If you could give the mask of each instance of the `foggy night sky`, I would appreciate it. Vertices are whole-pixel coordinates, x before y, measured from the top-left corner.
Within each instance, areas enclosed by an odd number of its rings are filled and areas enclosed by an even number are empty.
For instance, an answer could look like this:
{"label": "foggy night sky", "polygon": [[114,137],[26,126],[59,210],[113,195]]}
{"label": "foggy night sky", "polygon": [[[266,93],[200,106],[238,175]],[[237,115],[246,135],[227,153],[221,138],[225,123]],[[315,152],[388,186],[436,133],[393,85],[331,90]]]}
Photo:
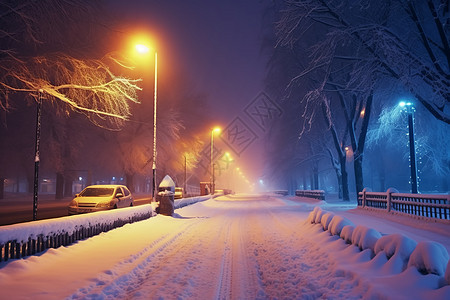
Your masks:
{"label": "foggy night sky", "polygon": [[[112,14],[119,18],[114,22],[121,26],[124,34],[132,34],[137,30],[148,30],[158,45],[158,76],[164,78],[164,72],[176,72],[183,75],[194,90],[207,96],[213,120],[217,120],[217,124],[224,128],[237,116],[242,116],[244,107],[256,97],[263,89],[263,81],[267,60],[261,52],[264,8],[266,3],[260,0],[242,1],[237,0],[227,1],[206,1],[202,0],[186,1],[179,0],[163,1],[154,1],[134,0],[125,2],[116,0],[107,2]],[[251,179],[256,180],[263,168],[262,139],[260,136],[242,155],[239,164],[245,164],[250,159],[259,163]],[[159,99],[163,99],[164,95],[158,94]]]}

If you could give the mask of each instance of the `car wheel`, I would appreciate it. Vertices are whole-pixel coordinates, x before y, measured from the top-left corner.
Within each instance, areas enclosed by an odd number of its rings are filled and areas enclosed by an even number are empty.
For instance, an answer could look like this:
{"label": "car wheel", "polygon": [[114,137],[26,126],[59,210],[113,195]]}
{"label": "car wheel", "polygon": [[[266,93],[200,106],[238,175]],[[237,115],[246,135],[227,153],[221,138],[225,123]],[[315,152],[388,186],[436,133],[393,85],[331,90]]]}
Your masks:
{"label": "car wheel", "polygon": [[130,205],[130,207],[133,207],[133,202],[131,202]]}
{"label": "car wheel", "polygon": [[117,209],[117,204],[115,204],[113,208],[113,209]]}

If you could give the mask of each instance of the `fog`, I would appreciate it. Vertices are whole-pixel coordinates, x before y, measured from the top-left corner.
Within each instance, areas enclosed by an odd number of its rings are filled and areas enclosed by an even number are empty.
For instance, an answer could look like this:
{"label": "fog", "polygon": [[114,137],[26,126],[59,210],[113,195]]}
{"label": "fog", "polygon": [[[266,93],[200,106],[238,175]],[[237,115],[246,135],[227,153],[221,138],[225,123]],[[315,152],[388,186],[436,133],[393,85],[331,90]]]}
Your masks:
{"label": "fog", "polygon": [[[33,186],[36,128],[36,89],[41,79],[46,80],[42,106],[39,183],[41,193],[56,193],[57,197],[70,196],[92,183],[125,183],[135,192],[150,193],[152,177],[154,75],[155,65],[154,56],[140,57],[132,53],[133,43],[140,38],[158,53],[157,89],[157,183],[168,173],[178,184],[197,194],[201,182],[216,181],[217,188],[238,191],[254,191],[320,189],[355,199],[356,193],[366,187],[378,192],[393,187],[404,193],[411,190],[410,153],[407,112],[400,109],[398,103],[405,99],[414,103],[415,144],[419,193],[445,193],[449,191],[450,166],[448,102],[448,63],[437,45],[426,46],[415,34],[416,27],[407,12],[396,20],[392,12],[401,2],[375,4],[371,7],[336,5],[329,8],[342,18],[329,23],[317,21],[328,18],[318,9],[316,19],[301,18],[305,12],[282,1],[236,1],[209,2],[197,1],[109,1],[103,5],[91,5],[68,18],[54,10],[47,12],[62,24],[49,34],[46,18],[31,18],[34,32],[27,32],[22,20],[11,12],[1,25],[4,31],[19,35],[20,40],[1,35],[2,45],[0,50],[2,87],[0,139],[0,174],[5,192],[32,192]],[[120,96],[106,94],[114,100],[105,105],[94,84],[78,93],[72,93],[82,84],[92,83],[89,78],[76,79],[70,70],[75,59],[91,63],[95,58],[102,67],[122,78],[118,82],[129,84],[124,96],[122,87],[115,90]],[[418,1],[416,5],[425,23],[426,35],[441,43],[436,29],[430,25],[429,11]],[[387,35],[370,32],[366,22],[376,26],[386,23],[399,42],[390,44]],[[121,57],[118,65],[105,67],[101,59],[112,53]],[[49,61],[45,66],[70,65],[60,74],[52,67],[43,72],[43,56]],[[211,174],[211,134],[214,139],[213,157],[214,174]],[[74,80],[68,88],[56,89],[61,85],[72,76]],[[24,6],[23,14],[32,14],[33,7]],[[221,133],[211,133],[216,126],[222,127]],[[43,10],[50,4],[44,1],[38,7]],[[434,78],[410,75],[427,73]],[[16,60],[10,58],[11,50],[15,50]],[[31,71],[20,74],[11,70],[27,70]],[[432,57],[439,57],[437,65],[432,63]],[[33,80],[22,80],[23,76],[28,76]],[[55,63],[63,57],[64,63]],[[375,53],[392,53],[384,56]]]}

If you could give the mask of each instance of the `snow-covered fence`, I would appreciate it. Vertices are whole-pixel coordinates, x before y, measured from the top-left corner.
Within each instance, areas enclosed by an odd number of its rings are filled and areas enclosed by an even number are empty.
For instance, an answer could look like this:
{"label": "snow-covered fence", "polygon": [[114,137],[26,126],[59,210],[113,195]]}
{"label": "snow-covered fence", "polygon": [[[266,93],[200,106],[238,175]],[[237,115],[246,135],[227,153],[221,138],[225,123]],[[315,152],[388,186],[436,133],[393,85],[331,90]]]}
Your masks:
{"label": "snow-covered fence", "polygon": [[321,190],[296,190],[295,193],[296,196],[303,197],[311,198],[321,200],[325,200],[325,191]]}
{"label": "snow-covered fence", "polygon": [[99,212],[82,215],[76,215],[54,219],[50,219],[24,223],[4,226],[0,227],[0,261],[29,256],[43,251],[49,248],[56,248],[69,245],[75,242],[130,223],[150,218],[153,214],[153,209],[151,205],[142,205],[137,207],[133,207],[116,210]]}
{"label": "snow-covered fence", "polygon": [[450,220],[450,195],[411,194],[403,193],[398,193],[393,189],[388,189],[387,192],[368,192],[365,188],[358,196],[358,206],[363,207],[369,207],[379,209],[387,210],[388,212],[393,211],[412,215],[425,217],[446,220]]}
{"label": "snow-covered fence", "polygon": [[274,194],[286,196],[290,193],[286,190],[277,190],[273,191]]}
{"label": "snow-covered fence", "polygon": [[201,187],[192,185],[188,185],[186,186],[185,195],[187,197],[194,197],[200,195],[200,188]]}
{"label": "snow-covered fence", "polygon": [[[450,285],[450,264],[449,255],[446,249],[442,244],[431,241],[427,241],[417,242],[401,234],[394,234],[384,235],[372,228],[360,225],[356,226],[349,220],[341,216],[335,215],[333,213],[324,211],[319,207],[315,207],[308,217],[306,223],[313,224],[319,224],[324,231],[328,231],[331,235],[338,236],[348,244],[358,247],[360,251],[370,251],[370,259],[381,256],[385,257],[385,263],[390,265],[392,269],[399,273],[405,271],[407,268],[414,267],[422,274],[434,274],[445,279],[441,282],[445,285]],[[384,260],[378,259],[378,263]]]}
{"label": "snow-covered fence", "polygon": [[174,208],[176,209],[181,208],[185,206],[193,204],[198,202],[207,200],[211,198],[211,195],[206,195],[204,196],[192,197],[188,198],[184,198],[177,200],[174,201]]}

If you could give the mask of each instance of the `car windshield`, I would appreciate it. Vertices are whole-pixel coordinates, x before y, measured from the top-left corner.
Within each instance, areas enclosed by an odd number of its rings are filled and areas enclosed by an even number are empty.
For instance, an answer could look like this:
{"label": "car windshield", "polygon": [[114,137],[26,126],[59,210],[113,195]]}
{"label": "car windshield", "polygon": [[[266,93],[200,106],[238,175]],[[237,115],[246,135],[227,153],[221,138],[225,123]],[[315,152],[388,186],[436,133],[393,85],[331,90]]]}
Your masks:
{"label": "car windshield", "polygon": [[113,194],[114,190],[114,188],[86,188],[86,189],[82,191],[79,195],[79,196],[84,197],[93,197],[110,196]]}

